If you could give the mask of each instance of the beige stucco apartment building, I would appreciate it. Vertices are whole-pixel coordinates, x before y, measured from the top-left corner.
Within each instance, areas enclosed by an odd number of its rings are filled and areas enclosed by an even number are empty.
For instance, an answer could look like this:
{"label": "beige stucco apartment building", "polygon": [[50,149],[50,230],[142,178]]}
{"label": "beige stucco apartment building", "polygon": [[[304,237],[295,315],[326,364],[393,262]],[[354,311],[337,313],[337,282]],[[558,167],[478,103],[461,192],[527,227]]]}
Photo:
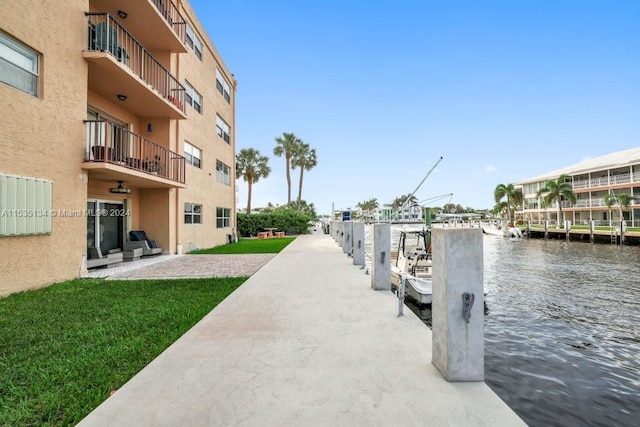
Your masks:
{"label": "beige stucco apartment building", "polygon": [[143,230],[167,253],[220,245],[235,234],[235,81],[186,0],[4,0],[0,2],[0,212],[0,296],[81,276],[97,247],[105,258],[127,252],[128,231]]}
{"label": "beige stucco apartment building", "polygon": [[517,218],[526,221],[539,222],[548,220],[552,223],[558,223],[558,207],[557,202],[550,206],[544,206],[542,197],[537,196],[537,192],[550,180],[555,180],[563,174],[568,176],[568,180],[576,197],[576,204],[571,204],[566,200],[561,201],[563,216],[559,221],[568,220],[573,224],[587,225],[592,221],[597,225],[609,226],[614,221],[620,221],[619,205],[608,207],[604,200],[607,194],[615,195],[624,194],[639,198],[630,203],[628,207],[622,207],[622,214],[627,226],[636,227],[640,226],[640,147],[612,153],[588,160],[515,183],[514,186],[522,190],[524,198],[524,206],[516,212]]}

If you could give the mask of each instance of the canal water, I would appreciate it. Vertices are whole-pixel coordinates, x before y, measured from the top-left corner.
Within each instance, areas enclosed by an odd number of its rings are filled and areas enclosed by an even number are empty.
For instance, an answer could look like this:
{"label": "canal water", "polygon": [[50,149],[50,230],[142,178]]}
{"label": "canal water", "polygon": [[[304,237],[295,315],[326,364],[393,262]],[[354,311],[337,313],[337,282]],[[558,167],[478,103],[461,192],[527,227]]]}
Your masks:
{"label": "canal water", "polygon": [[[634,247],[534,239],[513,240],[494,236],[484,236],[484,274],[486,297],[485,320],[485,381],[529,426],[640,426],[640,247]],[[429,326],[431,321],[431,310],[408,305]]]}

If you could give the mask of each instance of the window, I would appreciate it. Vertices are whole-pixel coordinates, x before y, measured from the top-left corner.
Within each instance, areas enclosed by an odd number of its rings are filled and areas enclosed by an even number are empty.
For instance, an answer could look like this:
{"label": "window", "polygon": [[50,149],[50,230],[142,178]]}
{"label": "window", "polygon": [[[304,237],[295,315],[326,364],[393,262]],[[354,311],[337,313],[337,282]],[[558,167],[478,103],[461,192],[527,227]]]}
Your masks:
{"label": "window", "polygon": [[229,126],[221,117],[217,115],[216,118],[216,127],[217,133],[220,137],[224,139],[225,142],[230,143],[230,130]]}
{"label": "window", "polygon": [[0,81],[26,93],[38,97],[39,76],[39,56],[36,52],[5,34],[0,31]]}
{"label": "window", "polygon": [[186,41],[187,45],[191,47],[194,51],[197,57],[202,61],[202,44],[200,40],[196,35],[192,27],[187,23],[186,30]]}
{"label": "window", "polygon": [[216,68],[216,87],[218,90],[223,96],[225,100],[229,103],[230,103],[230,87],[227,81],[220,71]]}
{"label": "window", "polygon": [[216,227],[219,228],[226,228],[230,227],[230,214],[231,210],[227,208],[222,208],[218,207],[217,210]]}
{"label": "window", "polygon": [[190,203],[185,203],[184,208],[184,220],[185,224],[201,224],[202,205]]}
{"label": "window", "polygon": [[226,185],[231,185],[230,171],[231,171],[230,167],[223,163],[218,160],[216,162],[216,177],[217,181]]}
{"label": "window", "polygon": [[197,112],[202,113],[202,97],[189,83],[185,81],[185,98],[186,102],[194,108]]}
{"label": "window", "polygon": [[201,168],[201,150],[198,148],[185,141],[184,144],[184,155],[187,163],[199,168]]}

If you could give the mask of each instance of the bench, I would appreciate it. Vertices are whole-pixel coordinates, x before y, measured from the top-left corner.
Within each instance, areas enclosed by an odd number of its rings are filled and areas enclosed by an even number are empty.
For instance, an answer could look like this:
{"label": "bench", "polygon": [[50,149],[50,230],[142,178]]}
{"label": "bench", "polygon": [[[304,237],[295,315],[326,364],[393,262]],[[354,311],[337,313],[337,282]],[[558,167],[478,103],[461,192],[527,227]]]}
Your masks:
{"label": "bench", "polygon": [[261,239],[265,239],[269,237],[269,233],[267,232],[258,232],[258,238]]}
{"label": "bench", "polygon": [[285,232],[283,231],[278,231],[280,232],[275,232],[275,237],[278,238],[284,238],[285,236]]}

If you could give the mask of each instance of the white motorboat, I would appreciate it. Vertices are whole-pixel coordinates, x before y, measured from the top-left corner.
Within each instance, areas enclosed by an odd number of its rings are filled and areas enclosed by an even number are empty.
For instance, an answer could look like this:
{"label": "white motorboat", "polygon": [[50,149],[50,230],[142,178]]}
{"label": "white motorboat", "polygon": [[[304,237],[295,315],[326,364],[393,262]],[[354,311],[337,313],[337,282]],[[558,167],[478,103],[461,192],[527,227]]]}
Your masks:
{"label": "white motorboat", "polygon": [[482,230],[484,234],[503,237],[516,238],[523,238],[523,233],[521,229],[517,227],[506,227],[491,225],[483,225]]}
{"label": "white motorboat", "polygon": [[414,300],[416,303],[424,305],[432,303],[432,264],[430,238],[430,231],[426,230],[421,230],[417,231],[401,231],[398,246],[397,257],[391,268],[391,276],[392,286],[396,289],[400,289],[403,277],[405,280],[405,295]]}

